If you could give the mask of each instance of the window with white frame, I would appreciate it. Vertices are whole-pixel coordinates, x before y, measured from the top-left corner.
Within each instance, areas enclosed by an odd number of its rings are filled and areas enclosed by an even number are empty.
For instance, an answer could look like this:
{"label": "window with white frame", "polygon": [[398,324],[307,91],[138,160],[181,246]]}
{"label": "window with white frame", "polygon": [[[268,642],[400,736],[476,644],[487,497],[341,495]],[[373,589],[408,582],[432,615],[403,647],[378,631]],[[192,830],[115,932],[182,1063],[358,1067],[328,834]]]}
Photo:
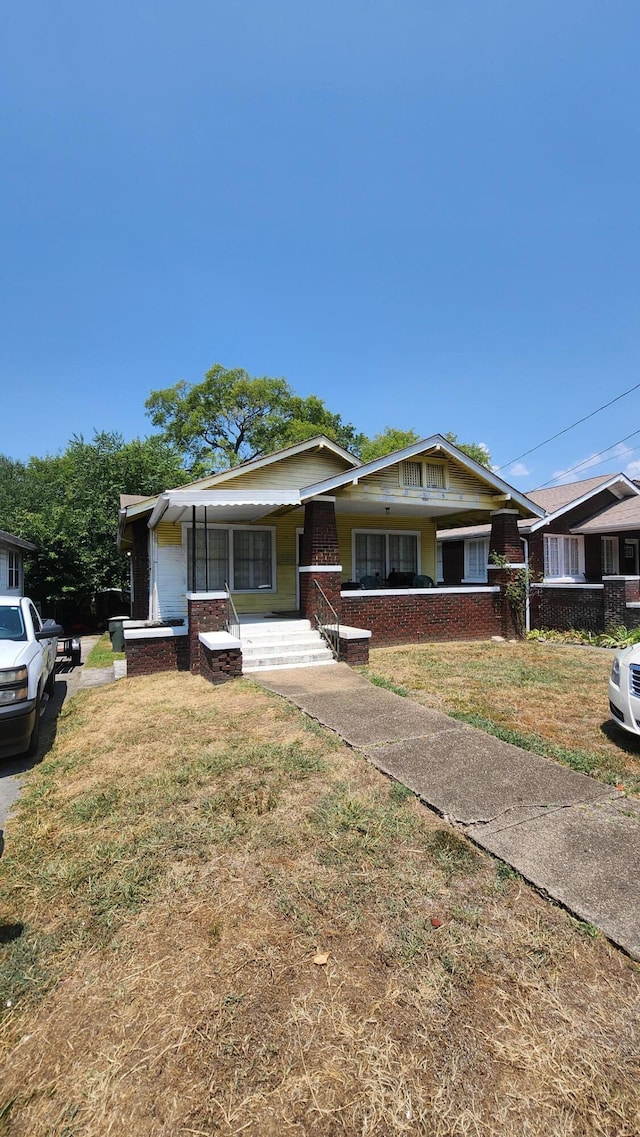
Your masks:
{"label": "window with white frame", "polygon": [[13,590],[20,588],[20,557],[19,553],[8,551],[8,589]]}
{"label": "window with white frame", "polygon": [[[273,591],[274,587],[274,531],[270,528],[236,528],[210,527],[205,533],[204,529],[196,529],[196,570],[195,591],[222,589],[228,582],[233,592]],[[193,562],[192,529],[187,531],[187,553],[188,589],[193,589]]]}
{"label": "window with white frame", "polygon": [[418,543],[419,535],[415,533],[387,531],[355,531],[354,536],[354,575],[356,580],[361,581],[363,577],[386,579],[390,572],[417,574],[419,561],[418,554]]}
{"label": "window with white frame", "polygon": [[578,536],[554,535],[544,535],[544,575],[547,580],[561,579],[572,581],[579,581],[584,579],[584,545],[583,538]]}
{"label": "window with white frame", "polygon": [[444,581],[443,560],[443,542],[439,541],[437,544],[437,582],[440,583]]}
{"label": "window with white frame", "polygon": [[487,570],[489,543],[488,538],[464,540],[464,582],[487,582]]}
{"label": "window with white frame", "polygon": [[602,536],[602,575],[617,575],[619,572],[619,543],[617,537],[607,536]]}
{"label": "window with white frame", "polygon": [[445,488],[445,467],[444,463],[424,462],[420,460],[404,461],[401,466],[401,479],[402,485],[408,488],[432,488],[441,489]]}

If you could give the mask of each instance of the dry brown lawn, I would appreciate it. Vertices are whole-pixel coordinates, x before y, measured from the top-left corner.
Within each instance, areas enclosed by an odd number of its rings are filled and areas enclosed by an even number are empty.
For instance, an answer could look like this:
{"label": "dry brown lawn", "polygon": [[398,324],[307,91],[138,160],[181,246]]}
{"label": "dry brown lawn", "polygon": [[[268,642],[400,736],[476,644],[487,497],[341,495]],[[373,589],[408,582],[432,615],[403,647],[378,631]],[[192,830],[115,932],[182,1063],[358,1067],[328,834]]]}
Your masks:
{"label": "dry brown lawn", "polygon": [[591,648],[523,642],[512,643],[466,642],[377,649],[372,651],[369,672],[387,683],[404,688],[418,702],[446,713],[472,716],[476,726],[481,718],[506,731],[514,731],[523,737],[510,739],[521,744],[537,739],[549,745],[537,748],[547,755],[614,784],[620,784],[630,793],[640,793],[640,742],[610,722],[608,703],[608,679],[614,652]]}
{"label": "dry brown lawn", "polygon": [[190,676],[159,675],[84,692],[63,710],[55,746],[31,778],[0,863],[0,1133],[7,1137],[170,1137],[245,1134],[249,1137],[426,1134],[436,1137],[638,1137],[640,969],[600,936],[536,894],[510,870],[476,849],[404,791],[287,704],[243,680],[218,689]]}

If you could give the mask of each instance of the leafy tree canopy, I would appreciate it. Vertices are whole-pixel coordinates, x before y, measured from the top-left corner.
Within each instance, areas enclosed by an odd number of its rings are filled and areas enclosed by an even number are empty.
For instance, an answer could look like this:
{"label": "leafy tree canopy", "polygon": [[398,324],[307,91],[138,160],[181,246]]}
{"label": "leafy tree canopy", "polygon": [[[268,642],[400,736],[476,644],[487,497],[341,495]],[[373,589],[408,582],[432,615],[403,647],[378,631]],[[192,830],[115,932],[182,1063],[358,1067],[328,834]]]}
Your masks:
{"label": "leafy tree canopy", "polygon": [[284,378],[252,377],[242,368],[228,369],[216,363],[197,385],[182,380],[170,388],[152,391],[145,404],[152,423],[162,429],[162,437],[182,453],[193,476],[213,472],[322,433],[348,449],[358,453],[362,438],[351,424],[344,423],[340,415],[332,413],[318,396],[301,397],[296,395]]}
{"label": "leafy tree canopy", "polygon": [[443,437],[478,463],[489,468],[491,467],[491,456],[487,447],[482,443],[463,443],[458,440],[458,436],[452,432],[446,432]]}
{"label": "leafy tree canopy", "polygon": [[366,438],[362,446],[360,456],[364,462],[369,462],[393,452],[407,447],[420,440],[420,436],[413,430],[402,430],[386,426],[385,430],[370,438]]}
{"label": "leafy tree canopy", "polygon": [[81,437],[73,437],[63,454],[31,459],[25,464],[0,456],[0,527],[37,544],[37,552],[26,560],[29,593],[46,604],[56,601],[70,601],[78,605],[100,590],[128,586],[128,561],[116,548],[115,535],[120,493],[150,494],[184,483],[187,479],[177,452],[158,436],[126,443],[119,433],[100,432],[88,443]]}

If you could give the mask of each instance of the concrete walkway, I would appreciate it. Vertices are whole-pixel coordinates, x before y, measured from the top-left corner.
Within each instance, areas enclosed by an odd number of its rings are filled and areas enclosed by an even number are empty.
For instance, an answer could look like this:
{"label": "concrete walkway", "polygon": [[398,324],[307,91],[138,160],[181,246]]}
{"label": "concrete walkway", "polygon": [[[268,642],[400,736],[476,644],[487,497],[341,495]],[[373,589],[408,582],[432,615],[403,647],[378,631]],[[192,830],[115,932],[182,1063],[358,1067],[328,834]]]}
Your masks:
{"label": "concrete walkway", "polygon": [[271,691],[281,695],[337,734],[385,773],[412,789],[423,801],[459,827],[480,846],[505,861],[545,893],[600,930],[631,955],[640,960],[640,803],[589,777],[511,745],[376,686],[342,663],[333,667],[304,668],[257,673],[251,678]]}

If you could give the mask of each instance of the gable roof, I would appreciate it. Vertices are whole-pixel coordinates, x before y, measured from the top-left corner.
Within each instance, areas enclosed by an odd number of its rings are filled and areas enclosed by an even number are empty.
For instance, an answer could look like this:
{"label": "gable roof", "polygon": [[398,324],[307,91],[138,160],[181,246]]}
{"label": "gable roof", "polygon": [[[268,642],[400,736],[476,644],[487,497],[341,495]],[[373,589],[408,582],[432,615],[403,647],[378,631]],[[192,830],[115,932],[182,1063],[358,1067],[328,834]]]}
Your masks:
{"label": "gable roof", "polygon": [[5,531],[0,530],[0,543],[6,545],[10,545],[25,551],[35,551],[37,547],[36,545],[28,541]]}
{"label": "gable roof", "polygon": [[[556,486],[528,491],[527,496],[545,509],[548,513],[552,513],[566,505],[602,487],[611,481],[612,475],[601,475],[592,478]],[[620,477],[625,475],[616,475],[615,478]]]}
{"label": "gable roof", "polygon": [[[593,479],[586,479],[581,482],[567,484],[563,486],[553,488],[549,491],[540,490],[534,491],[529,495],[546,509],[548,515],[530,527],[532,532],[586,502],[597,494],[608,489],[619,499],[639,496],[640,488],[623,473],[615,474]],[[542,495],[551,494],[545,507]],[[566,496],[570,492],[572,497]]]}
{"label": "gable roof", "polygon": [[291,458],[309,451],[326,449],[343,460],[350,470],[362,466],[361,460],[326,436],[321,434],[272,452],[267,455],[253,458],[214,474],[206,476],[177,489],[204,489],[212,487],[249,472],[260,469],[287,458]]}
{"label": "gable roof", "polygon": [[570,529],[570,533],[591,534],[596,534],[640,529],[640,495],[615,502],[580,524]]}
{"label": "gable roof", "polygon": [[[409,446],[391,453],[368,463],[360,464],[356,474],[359,480],[397,463],[409,460],[428,451],[440,452],[456,461],[474,473],[490,487],[505,495],[529,514],[542,518],[544,514],[544,510],[502,479],[492,471],[474,460],[438,433]],[[333,476],[321,482],[305,487],[301,493],[302,499],[328,493],[349,483],[354,477],[353,470],[343,474]]]}

